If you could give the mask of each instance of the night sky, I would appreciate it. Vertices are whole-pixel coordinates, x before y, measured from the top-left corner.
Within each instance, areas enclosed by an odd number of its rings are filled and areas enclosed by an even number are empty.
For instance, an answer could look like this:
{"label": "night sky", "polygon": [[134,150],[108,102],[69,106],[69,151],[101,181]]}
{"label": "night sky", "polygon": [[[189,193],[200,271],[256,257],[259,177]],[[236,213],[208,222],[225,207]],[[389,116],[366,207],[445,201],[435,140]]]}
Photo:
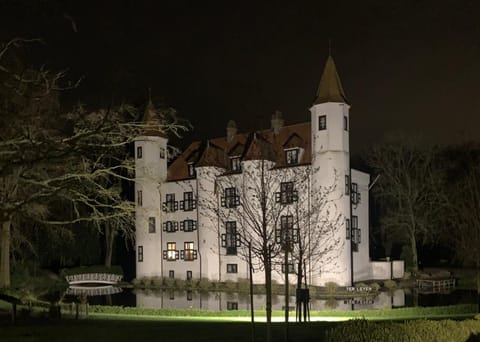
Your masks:
{"label": "night sky", "polygon": [[65,103],[80,101],[91,107],[124,101],[140,104],[144,102],[151,86],[153,99],[161,99],[191,121],[195,130],[186,136],[185,143],[195,139],[223,136],[227,120],[234,119],[242,131],[269,127],[271,114],[277,109],[283,112],[287,124],[309,121],[309,112],[329,49],[329,44],[351,106],[351,149],[357,152],[391,132],[403,131],[422,134],[432,142],[450,143],[470,139],[480,140],[480,1],[444,0],[390,1],[386,0],[290,2],[280,5],[275,2],[224,1],[220,4],[206,1],[149,1],[127,0],[105,1],[10,1],[0,0],[0,40],[4,41],[16,36],[42,38],[46,45],[30,46],[27,53],[32,60],[55,70],[68,68],[70,79],[84,78],[79,88],[64,96]]}

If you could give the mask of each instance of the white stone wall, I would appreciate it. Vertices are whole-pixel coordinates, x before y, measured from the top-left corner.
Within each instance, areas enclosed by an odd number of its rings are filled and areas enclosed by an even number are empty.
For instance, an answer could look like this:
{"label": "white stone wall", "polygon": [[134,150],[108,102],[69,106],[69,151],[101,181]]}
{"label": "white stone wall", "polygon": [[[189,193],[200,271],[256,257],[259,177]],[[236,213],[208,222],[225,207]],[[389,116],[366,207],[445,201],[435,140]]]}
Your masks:
{"label": "white stone wall", "polygon": [[352,183],[356,183],[358,191],[360,195],[360,202],[356,205],[352,204],[352,214],[358,216],[358,228],[360,229],[361,241],[358,245],[358,251],[354,252],[353,251],[354,274],[354,281],[356,282],[371,279],[369,251],[369,191],[368,189],[370,181],[370,175],[353,169],[351,170],[352,179]]}
{"label": "white stone wall", "polygon": [[[159,185],[165,181],[167,172],[167,158],[166,151],[164,158],[160,158],[160,149],[166,149],[167,139],[160,137],[141,136],[136,139],[135,144],[135,192],[136,214],[136,255],[137,277],[150,276],[160,276],[162,272],[161,267],[161,260],[158,256],[161,243],[161,230],[160,219],[161,215],[160,204]],[[155,232],[149,234],[149,217],[155,218]],[[143,247],[143,261],[139,261],[139,246]],[[138,196],[140,190],[142,192],[140,205]],[[141,147],[141,158],[139,158],[138,151]]]}

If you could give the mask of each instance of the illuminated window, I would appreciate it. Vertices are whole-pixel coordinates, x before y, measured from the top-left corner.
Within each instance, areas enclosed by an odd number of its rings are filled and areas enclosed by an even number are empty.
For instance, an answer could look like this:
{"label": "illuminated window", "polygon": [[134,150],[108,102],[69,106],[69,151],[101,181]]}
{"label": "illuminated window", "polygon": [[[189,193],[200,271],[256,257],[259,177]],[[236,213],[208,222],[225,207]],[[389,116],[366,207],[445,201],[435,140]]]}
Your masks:
{"label": "illuminated window", "polygon": [[179,259],[179,253],[177,249],[176,248],[176,243],[174,242],[167,242],[167,250],[163,252],[163,258],[167,260],[168,261],[174,261],[178,259]]}
{"label": "illuminated window", "polygon": [[148,222],[148,232],[151,233],[155,233],[156,229],[156,222],[155,217],[149,217]]}
{"label": "illuminated window", "polygon": [[181,258],[185,261],[192,261],[197,259],[197,252],[198,251],[194,250],[194,243],[192,242],[184,242],[184,249],[182,252]]}
{"label": "illuminated window", "polygon": [[327,122],[326,115],[323,115],[318,117],[318,129],[321,130],[326,130],[327,126]]}

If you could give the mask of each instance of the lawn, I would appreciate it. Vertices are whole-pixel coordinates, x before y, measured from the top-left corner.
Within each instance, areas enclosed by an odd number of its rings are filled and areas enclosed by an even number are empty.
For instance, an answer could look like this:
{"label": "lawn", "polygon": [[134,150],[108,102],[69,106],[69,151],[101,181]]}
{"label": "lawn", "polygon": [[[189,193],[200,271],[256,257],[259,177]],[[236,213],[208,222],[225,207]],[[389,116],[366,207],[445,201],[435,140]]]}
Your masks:
{"label": "lawn", "polygon": [[[165,310],[137,308],[126,308],[122,310],[117,308],[91,307],[88,319],[77,320],[70,318],[59,320],[50,320],[36,312],[37,318],[30,318],[24,315],[19,318],[17,325],[12,326],[9,321],[9,317],[4,305],[0,305],[0,342],[21,341],[86,341],[90,342],[101,341],[113,341],[117,342],[128,341],[206,341],[210,342],[225,341],[251,341],[251,328],[247,312],[202,312],[201,316],[194,310]],[[476,306],[460,305],[440,308],[406,308],[389,310],[339,311],[325,311],[311,312],[314,320],[325,320],[306,323],[290,323],[290,342],[305,341],[370,341],[374,340],[402,342],[410,332],[418,335],[421,342],[434,341],[466,341],[468,337],[480,333],[480,320],[467,319],[462,321],[440,320],[424,320],[428,318],[438,318],[452,317],[460,319],[473,317],[472,309]],[[272,328],[273,341],[283,341],[284,325],[281,321],[281,312],[275,312]],[[256,341],[265,341],[265,323],[256,322]],[[357,320],[346,322],[331,322],[335,320],[344,320],[353,318]],[[264,320],[262,313],[257,312],[258,321]],[[410,336],[407,341],[418,341]],[[446,336],[443,340],[438,337]]]}

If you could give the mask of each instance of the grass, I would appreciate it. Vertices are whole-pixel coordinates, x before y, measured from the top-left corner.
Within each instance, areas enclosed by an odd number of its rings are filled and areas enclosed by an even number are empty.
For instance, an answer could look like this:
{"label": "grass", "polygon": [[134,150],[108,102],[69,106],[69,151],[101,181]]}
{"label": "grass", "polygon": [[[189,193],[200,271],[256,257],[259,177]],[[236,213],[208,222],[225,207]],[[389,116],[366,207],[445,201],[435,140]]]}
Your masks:
{"label": "grass", "polygon": [[[121,312],[116,308],[116,314],[105,312],[110,309],[103,307],[91,306],[89,318],[81,320],[68,319],[50,320],[41,315],[42,309],[34,311],[38,318],[20,317],[16,326],[10,326],[9,317],[4,304],[0,302],[0,342],[21,341],[66,341],[70,342],[81,341],[120,341],[206,341],[210,342],[225,341],[251,341],[251,328],[248,311],[204,311],[192,309],[180,310],[164,309],[126,308]],[[378,310],[344,311],[312,311],[312,322],[306,324],[290,323],[290,341],[322,341],[330,329],[342,328],[344,323],[332,322],[357,318],[379,321],[376,324],[392,324],[383,320],[395,320],[402,324],[403,320],[435,318],[459,318],[472,317],[476,305],[458,305],[449,307],[409,308]],[[273,341],[283,341],[283,312],[274,310]],[[264,311],[257,311],[256,316],[256,341],[265,341],[265,323],[259,322],[265,318]]]}

